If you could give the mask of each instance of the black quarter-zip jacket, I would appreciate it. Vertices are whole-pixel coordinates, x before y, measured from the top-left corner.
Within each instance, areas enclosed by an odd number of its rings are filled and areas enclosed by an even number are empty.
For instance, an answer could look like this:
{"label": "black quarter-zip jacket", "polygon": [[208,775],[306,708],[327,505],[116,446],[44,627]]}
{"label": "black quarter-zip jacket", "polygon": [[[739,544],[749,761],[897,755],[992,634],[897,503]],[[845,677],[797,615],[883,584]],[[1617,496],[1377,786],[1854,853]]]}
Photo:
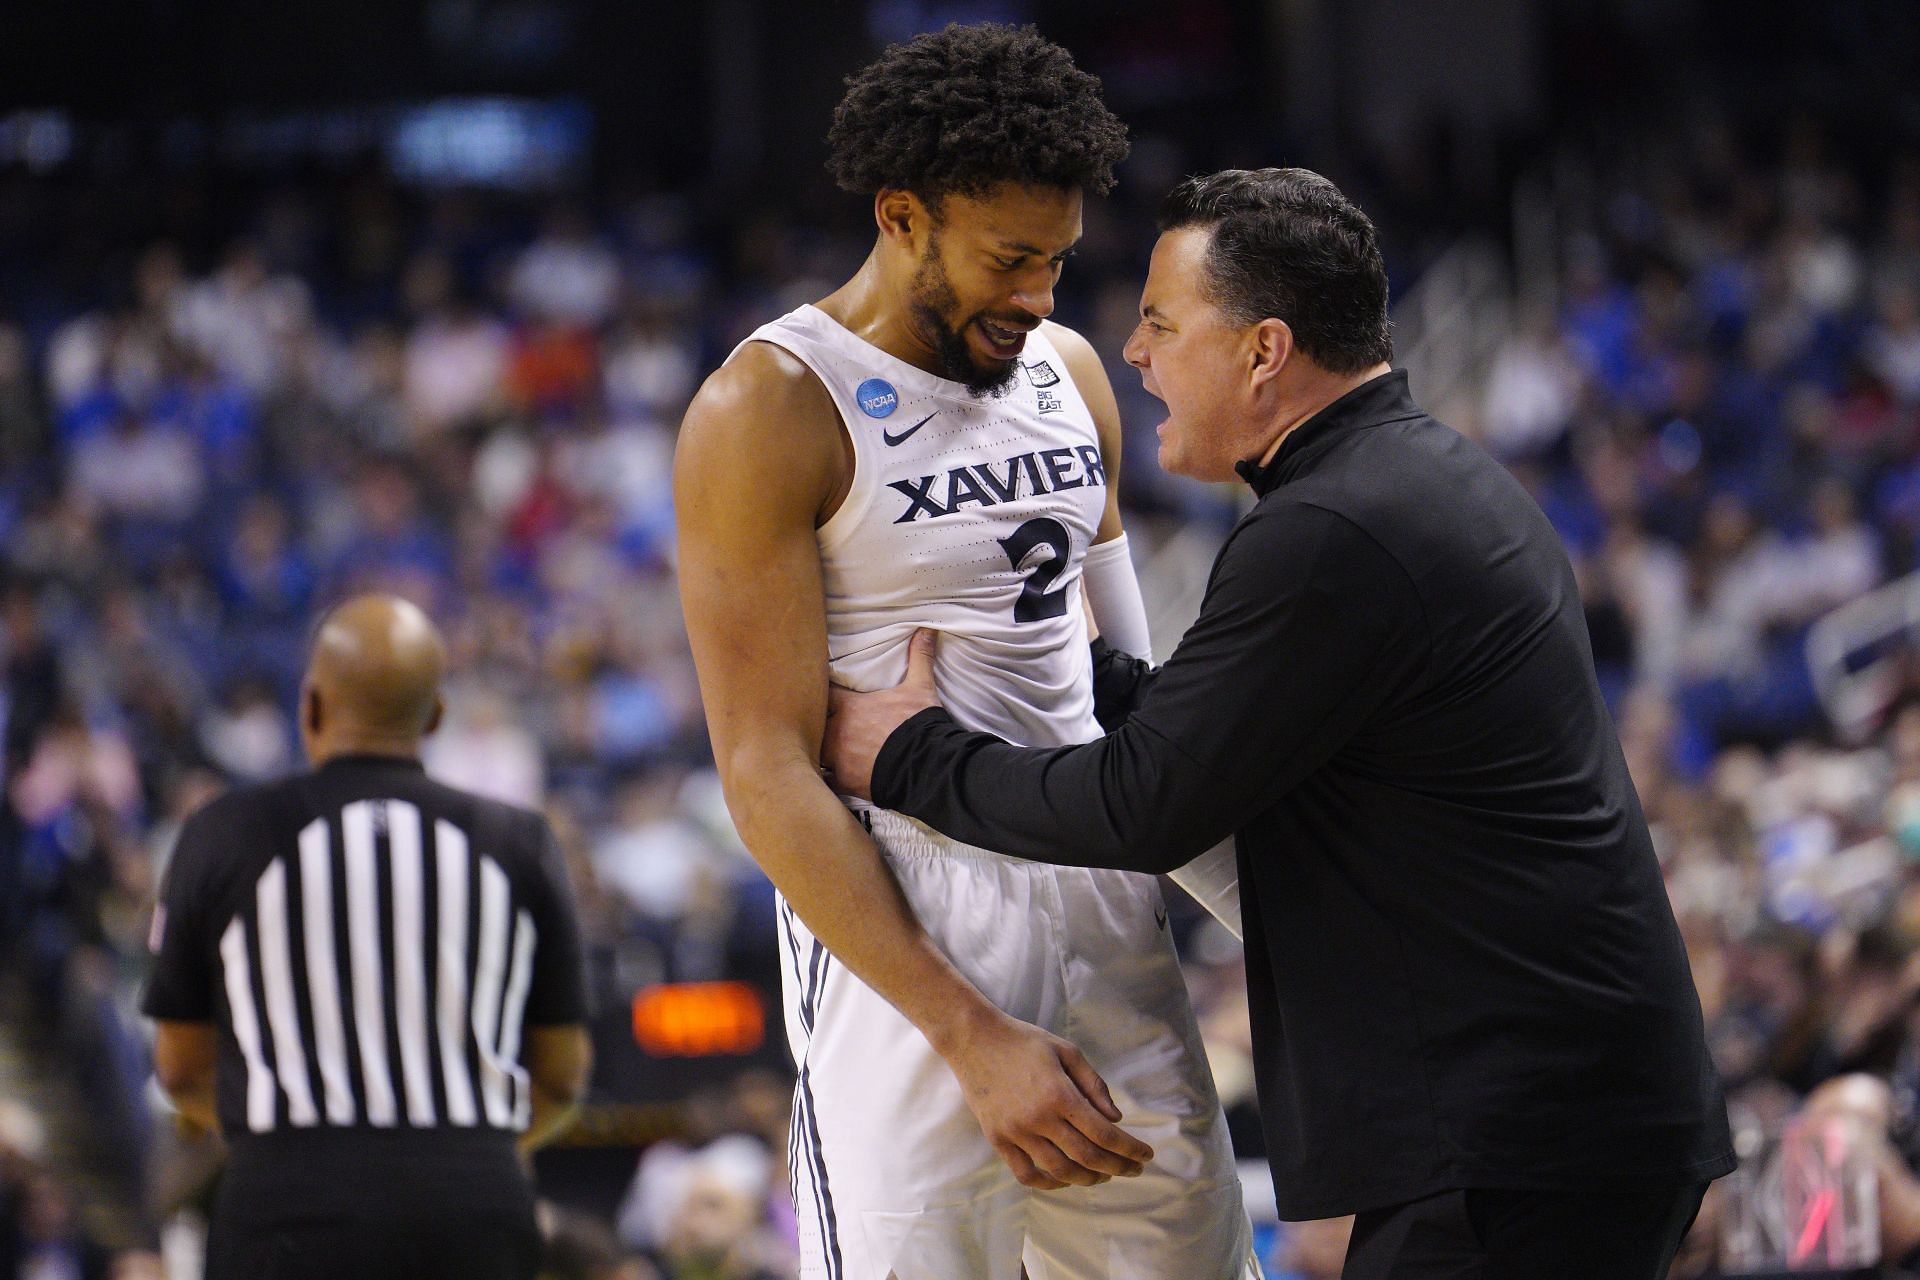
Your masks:
{"label": "black quarter-zip jacket", "polygon": [[1095,646],[1096,694],[1106,738],[1072,748],[1020,749],[929,709],[894,731],[875,764],[873,798],[967,842],[1041,862],[1163,872],[1236,835],[1259,1095],[1281,1216],[1310,1219],[1394,1204],[1450,1188],[1578,1189],[1709,1181],[1734,1167],[1721,1090],[1706,1051],[1699,1003],[1641,808],[1599,690],[1572,569],[1547,519],[1521,486],[1482,450],[1418,409],[1397,371],[1362,384],[1294,430],[1265,468],[1242,466],[1259,499],[1218,554],[1199,618],[1160,669]]}

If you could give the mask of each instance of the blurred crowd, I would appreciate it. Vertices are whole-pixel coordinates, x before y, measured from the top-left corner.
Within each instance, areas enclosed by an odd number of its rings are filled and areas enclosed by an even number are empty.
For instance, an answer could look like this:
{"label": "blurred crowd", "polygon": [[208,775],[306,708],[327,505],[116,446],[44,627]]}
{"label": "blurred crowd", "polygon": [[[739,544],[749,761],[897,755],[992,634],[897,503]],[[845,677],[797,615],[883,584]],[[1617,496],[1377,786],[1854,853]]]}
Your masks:
{"label": "blurred crowd", "polygon": [[[113,1175],[143,1193],[178,1145],[149,1102],[146,1038],[135,1012],[150,904],[178,822],[221,789],[298,767],[292,698],[315,611],[355,590],[398,590],[430,608],[450,639],[449,714],[428,759],[440,777],[550,812],[570,855],[601,997],[617,1008],[644,985],[772,973],[771,890],[734,839],[713,779],[674,584],[669,472],[675,424],[700,378],[758,323],[830,290],[865,253],[857,219],[837,231],[768,216],[712,227],[693,202],[659,195],[556,203],[466,191],[424,196],[364,171],[342,181],[264,186],[231,203],[162,201],[147,221],[92,240],[66,226],[74,192],[0,179],[0,230],[44,257],[0,262],[0,650],[5,662],[4,802],[0,804],[0,957],[9,1019],[69,1066]],[[1756,1151],[1817,1088],[1847,1103],[1878,1163],[1889,1259],[1920,1248],[1920,963],[1920,663],[1863,736],[1836,737],[1804,658],[1808,626],[1835,608],[1920,567],[1920,154],[1863,166],[1811,124],[1751,134],[1702,117],[1660,143],[1563,166],[1552,204],[1553,279],[1523,280],[1521,318],[1468,401],[1435,407],[1507,462],[1536,495],[1574,555],[1599,668],[1660,850],[1743,1141]],[[613,1215],[552,1208],[553,1274],[611,1280],[771,1280],[792,1266],[783,1133],[788,1081],[746,1077],[677,1141],[648,1146]],[[1151,463],[1152,406],[1117,356],[1132,319],[1154,201],[1123,197],[1089,211],[1088,248],[1067,271],[1062,310],[1109,359],[1135,443],[1122,491],[1144,552],[1183,521],[1223,527],[1239,497],[1170,480]],[[96,1229],[17,1107],[0,1131],[0,1280],[157,1275],[159,1200],[132,1240]],[[1183,919],[1194,991],[1241,1155],[1261,1156],[1235,948],[1194,912]],[[1275,1275],[1337,1276],[1342,1223],[1263,1230]],[[1680,1275],[1710,1275],[1726,1196],[1715,1197]]]}
{"label": "blurred crowd", "polygon": [[[0,940],[28,1019],[73,1067],[123,1182],[138,1186],[171,1146],[149,1103],[145,1036],[135,1011],[150,903],[179,820],[224,787],[278,775],[300,764],[291,709],[315,612],[357,590],[396,590],[429,608],[449,637],[448,715],[427,757],[439,777],[550,813],[568,848],[603,1006],[617,1009],[648,983],[732,977],[772,951],[771,890],[733,838],[712,777],[672,573],[669,467],[674,427],[701,374],[746,318],[779,310],[773,293],[804,274],[781,245],[737,292],[693,245],[684,208],[646,203],[599,213],[464,194],[419,203],[379,179],[344,192],[261,195],[233,237],[198,254],[208,227],[130,247],[118,272],[64,295],[19,263],[0,313],[0,532],[4,536],[5,802],[0,811]],[[759,1186],[759,1203],[785,1175],[745,1159],[734,1152],[649,1175],[647,1212],[629,1215],[628,1244],[663,1251],[694,1209],[659,1209],[667,1185]],[[17,188],[0,201],[14,218],[57,218],[59,201]],[[24,1218],[35,1203],[28,1185],[0,1188],[0,1209]]]}

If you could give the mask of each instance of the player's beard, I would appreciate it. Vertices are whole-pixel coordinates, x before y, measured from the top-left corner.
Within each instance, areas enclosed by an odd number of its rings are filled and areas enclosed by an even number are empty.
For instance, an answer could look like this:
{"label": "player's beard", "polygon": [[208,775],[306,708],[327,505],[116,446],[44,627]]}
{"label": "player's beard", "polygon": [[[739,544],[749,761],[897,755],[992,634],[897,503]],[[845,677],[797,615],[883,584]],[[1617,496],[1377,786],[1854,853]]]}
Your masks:
{"label": "player's beard", "polygon": [[1020,362],[1015,358],[995,366],[982,367],[962,334],[971,317],[956,328],[945,319],[959,309],[959,302],[938,255],[938,237],[931,237],[910,287],[910,309],[924,336],[931,340],[943,376],[963,384],[973,396],[984,398],[1001,393],[1011,384]]}

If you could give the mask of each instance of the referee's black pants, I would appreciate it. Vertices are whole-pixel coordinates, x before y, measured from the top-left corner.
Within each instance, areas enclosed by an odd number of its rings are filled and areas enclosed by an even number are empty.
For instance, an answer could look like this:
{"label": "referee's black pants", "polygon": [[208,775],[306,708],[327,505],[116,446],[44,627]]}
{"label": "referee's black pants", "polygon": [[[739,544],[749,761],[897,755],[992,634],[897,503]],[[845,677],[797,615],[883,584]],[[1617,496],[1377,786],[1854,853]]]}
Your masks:
{"label": "referee's black pants", "polygon": [[1634,1191],[1524,1191],[1489,1189],[1453,1190],[1403,1204],[1362,1212],[1356,1218],[1342,1280],[1666,1280],[1669,1268],[1701,1205],[1705,1184]]}
{"label": "referee's black pants", "polygon": [[207,1280],[534,1280],[542,1258],[532,1188],[506,1135],[451,1133],[411,1135],[362,1131],[282,1133],[235,1144],[215,1200],[207,1248]]}

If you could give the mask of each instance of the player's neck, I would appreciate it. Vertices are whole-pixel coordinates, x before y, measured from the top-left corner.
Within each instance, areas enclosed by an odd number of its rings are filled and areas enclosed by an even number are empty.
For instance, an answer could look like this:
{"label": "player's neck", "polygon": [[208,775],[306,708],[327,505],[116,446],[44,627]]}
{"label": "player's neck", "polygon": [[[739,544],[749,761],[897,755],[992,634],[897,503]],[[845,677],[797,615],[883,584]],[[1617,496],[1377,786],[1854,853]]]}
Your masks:
{"label": "player's neck", "polygon": [[933,347],[914,331],[903,298],[904,291],[895,281],[890,280],[876,250],[847,282],[815,306],[860,339],[906,363],[932,374],[944,376],[941,360]]}

